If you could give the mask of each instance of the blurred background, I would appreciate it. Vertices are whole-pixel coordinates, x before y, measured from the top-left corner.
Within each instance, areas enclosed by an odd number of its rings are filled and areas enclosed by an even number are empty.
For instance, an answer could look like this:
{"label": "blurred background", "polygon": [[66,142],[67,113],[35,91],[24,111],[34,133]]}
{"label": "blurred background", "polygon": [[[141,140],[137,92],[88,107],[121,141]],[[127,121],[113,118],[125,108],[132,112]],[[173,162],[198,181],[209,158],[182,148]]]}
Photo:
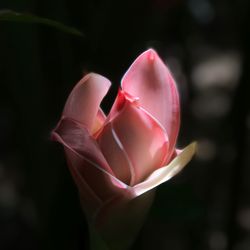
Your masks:
{"label": "blurred background", "polygon": [[60,117],[66,98],[75,84],[86,72],[93,71],[108,77],[113,83],[111,91],[103,103],[103,108],[107,112],[111,106],[123,75],[131,63],[140,53],[152,46],[166,62],[174,74],[180,91],[182,106],[182,121],[178,145],[182,147],[194,140],[199,141],[199,149],[195,158],[181,174],[159,187],[155,201],[144,227],[133,249],[186,250],[250,250],[250,114],[249,110],[250,56],[249,1],[245,0],[143,0],[118,1],[114,0],[0,0],[0,9],[12,9],[16,11],[25,12],[52,19],[77,28],[84,33],[83,37],[74,36],[50,27],[42,25],[7,22],[0,21],[0,250],[66,249],[75,250],[88,249],[88,233],[85,219],[81,212],[77,191],[66,165],[61,146],[50,141],[50,133]]}

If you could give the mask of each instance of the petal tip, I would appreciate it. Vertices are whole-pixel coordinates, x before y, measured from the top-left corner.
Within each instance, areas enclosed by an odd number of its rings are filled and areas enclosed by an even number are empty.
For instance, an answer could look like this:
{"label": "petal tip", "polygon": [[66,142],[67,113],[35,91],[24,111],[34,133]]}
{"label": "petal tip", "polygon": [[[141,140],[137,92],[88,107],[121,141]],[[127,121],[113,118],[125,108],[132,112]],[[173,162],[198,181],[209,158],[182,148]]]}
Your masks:
{"label": "petal tip", "polygon": [[141,54],[144,56],[146,56],[149,62],[154,62],[158,56],[157,52],[152,48],[150,48],[143,53]]}
{"label": "petal tip", "polygon": [[152,48],[148,48],[144,53],[152,53],[157,54],[156,50]]}
{"label": "petal tip", "polygon": [[97,79],[101,81],[106,83],[109,88],[111,85],[111,84],[110,80],[103,76],[99,74],[94,72],[91,72],[89,73],[83,77],[81,81],[79,82],[83,83],[89,80],[95,80]]}

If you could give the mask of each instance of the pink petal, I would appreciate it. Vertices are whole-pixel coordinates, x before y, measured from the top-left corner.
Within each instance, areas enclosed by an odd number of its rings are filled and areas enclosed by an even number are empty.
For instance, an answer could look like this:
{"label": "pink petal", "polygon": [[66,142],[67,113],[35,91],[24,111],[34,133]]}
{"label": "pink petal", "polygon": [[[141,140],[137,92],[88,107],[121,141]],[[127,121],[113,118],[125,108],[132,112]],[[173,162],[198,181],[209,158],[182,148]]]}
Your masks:
{"label": "pink petal", "polygon": [[94,211],[96,210],[103,205],[103,202],[101,198],[95,191],[88,182],[89,181],[84,179],[86,178],[80,173],[79,168],[83,168],[88,169],[89,167],[93,167],[94,168],[91,163],[87,162],[83,159],[77,154],[69,148],[65,146],[64,147],[68,166],[72,176],[78,188],[80,194],[81,200],[85,207],[86,211]]}
{"label": "pink petal", "polygon": [[170,179],[181,171],[188,163],[192,158],[195,153],[196,149],[196,143],[194,142],[189,145],[181,151],[178,151],[178,154],[168,165],[156,170],[144,181],[133,187],[132,188],[136,197],[154,188]]}
{"label": "pink petal", "polygon": [[179,98],[177,88],[174,80],[166,65],[162,61],[153,49],[149,49],[139,56],[127,71],[122,80],[122,87],[124,91],[135,97],[139,97],[139,102],[141,106],[159,121],[166,130],[169,138],[169,148],[170,152],[173,152],[179,130],[180,118]]}
{"label": "pink petal", "polygon": [[91,207],[101,206],[108,200],[121,193],[128,187],[113,176],[113,173],[101,152],[95,140],[91,137],[86,128],[85,128],[76,122],[68,119],[62,119],[56,129],[53,131],[52,138],[57,141],[63,144],[71,172],[79,189],[83,202],[87,202],[86,206]]}
{"label": "pink petal", "polygon": [[130,184],[132,179],[134,175],[134,171],[132,163],[121,142],[113,127],[113,123],[107,123],[98,137],[98,141],[101,149],[105,157],[112,169],[116,177],[121,180],[125,183]]}
{"label": "pink petal", "polygon": [[137,105],[136,101],[133,101],[126,96],[122,91],[118,96],[119,100],[115,102],[119,106],[112,108],[117,112],[104,127],[97,139],[101,149],[104,155],[116,176],[124,182],[129,183],[131,186],[143,180],[153,171],[161,166],[168,155],[168,138],[163,128],[149,115]]}
{"label": "pink petal", "polygon": [[69,96],[64,108],[63,116],[71,119],[77,121],[83,125],[90,131],[95,131],[97,129],[96,122],[98,122],[97,114],[99,113],[99,117],[101,116],[100,113],[101,111],[98,112],[100,104],[103,98],[106,94],[111,84],[109,80],[102,76],[94,73],[90,73],[83,78],[74,88]]}

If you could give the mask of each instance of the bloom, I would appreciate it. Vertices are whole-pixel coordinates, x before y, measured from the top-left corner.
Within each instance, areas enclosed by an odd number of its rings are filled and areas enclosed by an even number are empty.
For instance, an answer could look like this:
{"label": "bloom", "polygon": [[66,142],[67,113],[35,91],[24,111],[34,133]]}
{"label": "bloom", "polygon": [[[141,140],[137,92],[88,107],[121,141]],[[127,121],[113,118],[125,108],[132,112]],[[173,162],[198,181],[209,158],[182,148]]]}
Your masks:
{"label": "bloom", "polygon": [[168,69],[153,49],[149,49],[140,55],[131,66],[122,79],[121,88],[107,118],[100,108],[100,104],[111,84],[109,80],[102,76],[94,73],[87,74],[73,89],[65,105],[62,116],[57,126],[52,133],[52,138],[63,145],[70,170],[79,190],[82,203],[87,212],[95,215],[120,199],[130,200],[150,190],[169,179],[181,170],[191,159],[195,150],[195,144],[191,144],[182,151],[178,151],[175,147],[180,125],[180,108],[178,92],[175,82]]}

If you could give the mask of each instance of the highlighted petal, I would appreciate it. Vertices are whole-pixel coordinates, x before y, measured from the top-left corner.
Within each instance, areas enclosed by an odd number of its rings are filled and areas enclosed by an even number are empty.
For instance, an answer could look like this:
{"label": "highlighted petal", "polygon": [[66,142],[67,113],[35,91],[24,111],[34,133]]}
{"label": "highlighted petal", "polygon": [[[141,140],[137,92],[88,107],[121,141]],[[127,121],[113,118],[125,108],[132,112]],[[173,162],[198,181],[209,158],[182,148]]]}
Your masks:
{"label": "highlighted petal", "polygon": [[151,48],[143,53],[135,60],[122,79],[122,89],[129,94],[139,98],[139,104],[147,111],[159,121],[166,130],[169,138],[169,149],[171,154],[173,152],[179,130],[180,118],[179,96],[175,82],[169,70],[159,57],[157,53]]}
{"label": "highlighted petal", "polygon": [[162,127],[149,115],[140,108],[135,101],[132,101],[125,96],[123,96],[123,101],[120,108],[119,106],[116,110],[116,115],[107,123],[97,139],[101,149],[110,166],[115,173],[117,177],[131,185],[131,186],[144,180],[152,172],[163,165],[168,154],[168,140],[167,135]]}
{"label": "highlighted petal", "polygon": [[102,76],[94,73],[90,73],[83,78],[74,88],[71,93],[65,105],[63,113],[63,117],[67,117],[80,123],[86,127],[90,131],[95,131],[97,128],[95,123],[98,122],[96,119],[100,119],[97,116],[98,112],[101,117],[99,107],[101,102],[103,98],[106,94],[111,84],[109,80]]}
{"label": "highlighted petal", "polygon": [[171,163],[166,166],[159,169],[153,172],[145,181],[138,184],[133,187],[134,192],[136,196],[138,196],[148,191],[165,182],[170,179],[181,171],[192,158],[195,153],[196,149],[196,143],[191,143],[190,145],[183,149],[183,150]]}

